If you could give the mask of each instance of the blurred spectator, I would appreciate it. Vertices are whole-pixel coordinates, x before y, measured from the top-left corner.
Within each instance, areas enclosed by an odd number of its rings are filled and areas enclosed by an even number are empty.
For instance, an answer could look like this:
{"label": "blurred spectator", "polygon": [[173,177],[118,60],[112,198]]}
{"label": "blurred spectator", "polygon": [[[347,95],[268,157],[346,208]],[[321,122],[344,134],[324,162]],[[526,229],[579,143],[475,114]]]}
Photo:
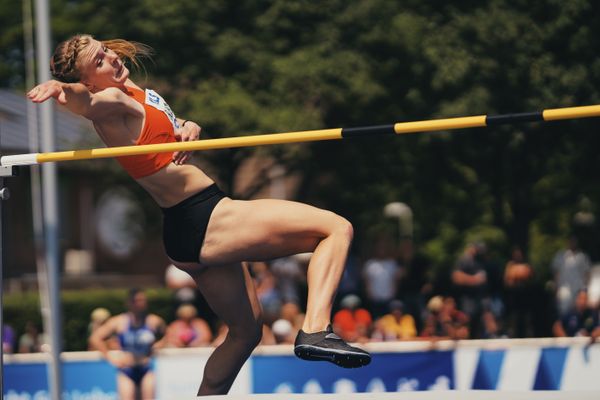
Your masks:
{"label": "blurred spectator", "polygon": [[491,300],[487,298],[483,300],[483,309],[481,319],[482,326],[480,338],[485,339],[504,338],[506,336],[503,330],[503,324],[502,326],[501,316],[497,314]]}
{"label": "blurred spectator", "polygon": [[474,338],[480,337],[482,309],[481,305],[487,289],[488,277],[483,265],[478,258],[478,249],[476,244],[468,244],[465,249],[463,254],[457,262],[451,277],[456,290],[460,310],[468,315],[471,325],[471,333]]}
{"label": "blurred spectator", "polygon": [[216,323],[217,317],[198,288],[195,281],[188,272],[181,270],[172,264],[167,267],[165,274],[165,283],[167,287],[173,291],[173,310],[176,314],[178,307],[184,304],[191,304],[195,306],[199,315],[202,315],[204,320],[210,325]]}
{"label": "blurred spectator", "polygon": [[334,315],[333,322],[333,326],[336,333],[343,339],[348,342],[365,341],[369,336],[372,323],[372,318],[370,313],[365,309],[360,307],[361,303],[361,299],[356,295],[351,294],[344,297],[340,303],[341,309]]}
{"label": "blurred spectator", "polygon": [[204,319],[197,317],[197,310],[192,304],[184,304],[179,306],[176,312],[177,319],[168,325],[166,335],[167,346],[178,347],[190,347],[209,346],[212,340],[212,333],[208,324]]}
{"label": "blurred spectator", "polygon": [[281,296],[277,287],[277,282],[275,277],[265,262],[253,262],[249,264],[249,271],[250,271],[254,281],[256,289],[256,293],[263,310],[263,316],[266,323],[271,323],[278,318],[282,302]]}
{"label": "blurred spectator", "polygon": [[443,297],[438,295],[433,297],[428,301],[424,319],[424,324],[423,329],[420,336],[427,337],[441,337],[448,336],[447,330],[445,328],[442,323],[440,315],[443,307]]}
{"label": "blurred spectator", "polygon": [[299,304],[301,300],[300,295],[300,284],[306,280],[306,272],[300,262],[301,257],[295,256],[290,256],[273,260],[270,264],[270,269],[275,278],[276,285],[279,292],[280,297],[283,302],[290,302]]}
{"label": "blurred spectator", "polygon": [[359,294],[362,289],[361,285],[360,262],[357,256],[353,253],[351,248],[347,258],[342,277],[338,289],[338,298],[343,299],[347,294]]}
{"label": "blurred spectator", "polygon": [[455,299],[449,296],[445,298],[441,296],[434,296],[429,301],[427,307],[428,312],[425,319],[424,328],[421,334],[422,337],[441,338],[447,338],[457,340],[470,338],[469,325],[469,319],[467,315],[456,308],[456,304]]}
{"label": "blurred spectator", "polygon": [[402,276],[402,271],[394,256],[394,245],[389,237],[383,236],[378,239],[375,244],[374,253],[372,258],[366,261],[363,270],[363,276],[365,281],[366,295],[368,302],[368,307],[375,319],[387,313],[389,302],[396,298],[398,286]]}
{"label": "blurred spectator", "polygon": [[414,318],[409,314],[404,314],[404,304],[398,300],[393,300],[389,305],[390,312],[379,319],[375,324],[375,330],[371,336],[371,339],[387,341],[414,339],[417,335],[417,331]]}
{"label": "blurred spectator", "polygon": [[[105,308],[100,307],[95,309],[94,309],[90,315],[90,322],[88,326],[88,338],[99,328],[106,323],[111,316],[110,311]],[[106,343],[109,350],[115,350],[120,349],[119,341],[116,335],[112,335],[112,336],[106,339]],[[92,347],[88,339],[88,350],[99,350]]]}
{"label": "blurred spectator", "polygon": [[481,263],[486,274],[487,281],[485,297],[489,297],[489,302],[486,304],[489,310],[493,313],[495,317],[500,318],[504,313],[503,290],[503,271],[501,265],[494,260],[488,247],[485,242],[477,242],[475,244],[477,251],[476,257],[479,263]]}
{"label": "blurred spectator", "polygon": [[12,354],[14,351],[15,338],[15,334],[13,328],[9,325],[2,325],[2,346],[4,354]]}
{"label": "blurred spectator", "polygon": [[280,313],[280,319],[284,319],[290,322],[294,330],[297,331],[302,327],[304,321],[305,315],[302,313],[298,304],[291,302],[287,302],[282,305]]}
{"label": "blurred spectator", "polygon": [[275,321],[272,326],[272,330],[275,340],[277,344],[293,344],[298,331],[294,329],[293,325],[289,321],[282,318]]}
{"label": "blurred spectator", "polygon": [[[89,340],[90,345],[94,348],[98,349],[109,362],[118,369],[117,378],[117,386],[120,400],[135,399],[138,394],[144,399],[154,398],[155,377],[152,370],[151,357],[154,349],[162,347],[164,343],[163,335],[165,328],[165,322],[157,315],[148,313],[148,304],[146,295],[142,290],[132,289],[129,293],[127,301],[127,312],[112,317],[105,323],[94,331]],[[110,351],[106,340],[114,335],[118,336],[121,351]]]}
{"label": "blurred spectator", "polygon": [[260,343],[260,345],[273,345],[277,344],[276,339],[270,326],[266,324],[263,324],[262,337]]}
{"label": "blurred spectator", "polygon": [[406,262],[405,268],[406,272],[406,276],[402,279],[399,292],[402,299],[405,305],[405,312],[411,314],[415,319],[416,328],[420,331],[422,328],[422,314],[426,307],[426,300],[430,298],[434,288],[434,279],[430,263],[428,259],[418,254]]}
{"label": "blurred spectator", "polygon": [[555,276],[557,306],[560,318],[566,315],[573,309],[577,293],[587,288],[591,264],[588,256],[579,249],[578,241],[575,236],[570,236],[567,248],[558,252],[555,256],[552,262],[552,270]]}
{"label": "blurred spectator", "polygon": [[174,291],[174,296],[178,306],[181,304],[194,302],[196,298],[196,294],[197,286],[193,278],[186,272],[176,267],[176,266],[172,264],[167,267],[165,274],[165,280],[166,286]]}
{"label": "blurred spectator", "polygon": [[471,337],[469,323],[470,323],[469,316],[461,310],[457,308],[455,299],[449,296],[444,298],[441,316],[442,314],[442,321],[447,327],[450,338],[457,340],[469,339]]}
{"label": "blurred spectator", "polygon": [[[597,342],[599,337],[600,337],[600,305],[596,301],[591,307],[593,316],[593,320],[594,326],[591,332],[591,343]],[[588,296],[589,298],[589,293]]]}
{"label": "blurred spectator", "polygon": [[512,251],[511,258],[506,265],[504,273],[504,279],[507,327],[509,337],[523,338],[532,336],[533,314],[534,311],[532,307],[531,294],[533,282],[533,269],[525,259],[522,250],[518,247],[514,247]]}
{"label": "blurred spectator", "polygon": [[49,341],[47,336],[45,333],[41,333],[37,325],[31,321],[27,321],[25,325],[25,332],[20,336],[19,341],[19,353],[33,353],[45,351],[48,345]]}
{"label": "blurred spectator", "polygon": [[553,327],[554,334],[556,337],[591,336],[597,324],[592,311],[588,304],[588,296],[586,290],[580,290],[577,295],[574,308],[558,320],[555,323]]}

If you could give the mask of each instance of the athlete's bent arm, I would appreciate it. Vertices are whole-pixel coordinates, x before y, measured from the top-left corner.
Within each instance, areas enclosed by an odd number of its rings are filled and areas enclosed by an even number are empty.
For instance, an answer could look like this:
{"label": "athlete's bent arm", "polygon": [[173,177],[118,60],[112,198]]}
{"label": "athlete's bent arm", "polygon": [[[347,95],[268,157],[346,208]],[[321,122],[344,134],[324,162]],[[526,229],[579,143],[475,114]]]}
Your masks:
{"label": "athlete's bent arm", "polygon": [[[179,128],[174,131],[176,140],[181,142],[198,140],[200,136],[201,131],[201,127],[196,123],[190,120],[184,120],[177,117]],[[189,151],[184,152],[180,151],[173,152],[173,162],[179,165],[183,164],[187,162],[191,156],[193,152]]]}
{"label": "athlete's bent arm", "polygon": [[88,340],[90,346],[100,352],[105,359],[116,367],[119,368],[125,367],[127,363],[123,357],[110,352],[105,340],[117,332],[117,328],[120,316],[116,316],[111,318],[104,324],[91,334]]}

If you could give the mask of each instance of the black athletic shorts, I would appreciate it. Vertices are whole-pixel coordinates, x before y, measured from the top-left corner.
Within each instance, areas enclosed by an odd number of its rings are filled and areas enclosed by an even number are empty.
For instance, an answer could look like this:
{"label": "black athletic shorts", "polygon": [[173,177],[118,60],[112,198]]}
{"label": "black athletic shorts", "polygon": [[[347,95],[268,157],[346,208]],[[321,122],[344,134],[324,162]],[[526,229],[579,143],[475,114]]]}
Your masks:
{"label": "black athletic shorts", "polygon": [[218,202],[226,196],[218,187],[215,183],[205,189],[195,194],[172,207],[166,208],[162,208],[163,214],[163,241],[167,255],[174,261],[199,263],[199,258],[200,250],[202,246],[211,214]]}

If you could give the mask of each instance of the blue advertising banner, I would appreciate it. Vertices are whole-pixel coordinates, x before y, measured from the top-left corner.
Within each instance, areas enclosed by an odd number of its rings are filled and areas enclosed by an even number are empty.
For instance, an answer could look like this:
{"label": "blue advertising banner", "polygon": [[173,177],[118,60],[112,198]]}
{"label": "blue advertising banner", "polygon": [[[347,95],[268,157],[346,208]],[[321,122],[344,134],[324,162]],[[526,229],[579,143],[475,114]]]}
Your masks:
{"label": "blue advertising banner", "polygon": [[473,381],[472,388],[480,390],[493,390],[497,389],[501,369],[503,365],[505,354],[505,350],[481,350]]}
{"label": "blue advertising banner", "polygon": [[[407,344],[402,344],[402,350],[395,352],[386,350],[373,352],[373,362],[368,366],[357,369],[343,369],[326,362],[309,362],[297,359],[291,352],[265,352],[253,355],[243,368],[232,390],[235,394],[258,393],[328,393],[383,392],[436,390],[485,390],[528,391],[533,390],[600,391],[600,344],[590,345],[587,339],[567,346],[552,346],[552,339],[534,339],[513,345],[510,340],[502,340],[503,348],[497,348],[493,341],[484,342],[490,347],[475,346],[470,342],[451,350],[419,351],[406,352]],[[111,400],[119,398],[116,392],[116,369],[103,360],[70,353],[63,363],[63,400]],[[179,348],[160,353],[156,360],[157,398],[183,398],[195,395],[203,369],[210,352],[205,349],[187,349],[182,353]],[[4,365],[4,399],[9,400],[49,400],[47,367],[44,363],[13,355]]]}
{"label": "blue advertising banner", "polygon": [[563,374],[568,351],[568,348],[543,348],[536,373],[533,390],[559,390],[561,387],[561,381]]}
{"label": "blue advertising banner", "polygon": [[253,356],[252,373],[253,393],[340,393],[363,392],[386,392],[445,389],[454,389],[452,351],[431,351],[433,352],[378,353],[369,366],[357,369],[343,369],[326,362],[313,362],[309,364],[292,356]]}
{"label": "blue advertising banner", "polygon": [[[116,385],[116,373],[114,368],[105,361],[71,361],[63,363],[63,400],[80,400],[93,398],[95,400],[117,400]],[[4,364],[4,400],[49,399],[47,375],[47,366],[43,363]]]}

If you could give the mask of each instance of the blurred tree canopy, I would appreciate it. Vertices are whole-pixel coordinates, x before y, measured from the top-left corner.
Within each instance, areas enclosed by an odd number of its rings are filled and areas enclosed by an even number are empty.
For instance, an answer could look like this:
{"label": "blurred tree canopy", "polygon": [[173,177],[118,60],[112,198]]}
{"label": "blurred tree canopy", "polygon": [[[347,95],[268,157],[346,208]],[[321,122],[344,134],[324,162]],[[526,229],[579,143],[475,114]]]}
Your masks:
{"label": "blurred tree canopy", "polygon": [[[180,116],[200,122],[207,137],[366,125],[442,117],[533,111],[543,109],[600,103],[600,34],[600,3],[589,0],[388,1],[226,0],[102,0],[50,0],[54,43],[80,32],[90,33],[100,39],[119,37],[146,43],[157,53],[138,82],[159,90]],[[195,155],[211,165],[221,183],[227,188],[244,158],[256,153],[272,156],[290,172],[302,175],[298,199],[326,207],[347,217],[355,224],[358,244],[372,227],[384,224],[383,205],[402,200],[413,209],[416,245],[440,267],[449,267],[467,240],[486,240],[497,257],[507,257],[512,244],[526,248],[532,262],[544,272],[552,255],[574,229],[573,215],[584,206],[595,214],[600,200],[599,119],[583,120],[370,139],[213,151]],[[22,16],[19,8],[7,1],[0,3],[1,45],[0,86],[24,89]],[[597,260],[600,256],[599,233],[594,225],[581,227],[585,249]]]}

